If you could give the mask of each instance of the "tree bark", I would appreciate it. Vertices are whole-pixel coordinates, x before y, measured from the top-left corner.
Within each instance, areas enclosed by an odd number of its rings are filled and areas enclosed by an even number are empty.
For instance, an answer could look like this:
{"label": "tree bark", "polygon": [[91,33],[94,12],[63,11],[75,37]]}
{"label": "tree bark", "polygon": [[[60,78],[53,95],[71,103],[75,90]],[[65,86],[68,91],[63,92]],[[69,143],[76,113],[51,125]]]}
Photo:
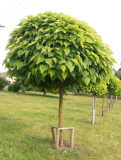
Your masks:
{"label": "tree bark", "polygon": [[92,124],[94,124],[95,120],[95,113],[96,101],[96,95],[93,94],[93,99],[92,112]]}
{"label": "tree bark", "polygon": [[46,92],[44,90],[44,96],[46,96]]}
{"label": "tree bark", "polygon": [[102,116],[104,116],[104,100],[105,96],[103,94],[103,101],[102,112]]}
{"label": "tree bark", "polygon": [[[58,127],[61,128],[63,128],[63,82],[61,81],[59,81],[59,123]],[[60,147],[63,147],[63,130],[60,130],[60,141],[59,139],[60,143]]]}
{"label": "tree bark", "polygon": [[112,98],[112,94],[110,97],[110,110],[112,110],[113,105]]}

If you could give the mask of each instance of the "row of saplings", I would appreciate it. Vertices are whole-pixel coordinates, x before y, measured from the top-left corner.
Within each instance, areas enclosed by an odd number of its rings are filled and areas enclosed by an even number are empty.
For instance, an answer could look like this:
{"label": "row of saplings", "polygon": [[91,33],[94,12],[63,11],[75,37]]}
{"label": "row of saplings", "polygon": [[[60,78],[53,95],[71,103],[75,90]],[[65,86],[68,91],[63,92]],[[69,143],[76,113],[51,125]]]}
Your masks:
{"label": "row of saplings", "polygon": [[[110,98],[109,109],[112,110],[112,108],[117,99],[117,96],[121,96],[121,81],[115,76],[111,76],[111,77],[108,84],[102,83],[99,84],[94,86],[82,87],[82,91],[83,91],[87,93],[91,93],[93,94],[93,98],[92,113],[92,124],[94,124],[95,120],[95,116],[96,100],[96,95],[103,95],[103,100],[102,111],[101,109],[102,113],[102,116],[104,116],[104,111],[107,111],[105,110],[104,109],[104,99],[105,95],[109,95]],[[113,101],[113,97],[115,97],[114,102]]]}
{"label": "row of saplings", "polygon": [[[94,124],[95,120],[95,116],[96,100],[96,95],[103,95],[103,100],[102,111],[101,109],[102,113],[102,116],[104,116],[104,99],[105,95],[109,95],[110,96],[110,100],[109,109],[113,110],[112,109],[114,103],[113,102],[113,96],[115,96],[114,102],[116,102],[117,98],[117,96],[121,96],[121,82],[116,76],[112,76],[110,79],[108,84],[102,83],[98,84],[97,86],[97,84],[92,86],[92,85],[85,87],[81,87],[81,90],[82,92],[91,93],[93,94],[93,98],[92,113],[92,124]],[[35,89],[28,86],[29,85],[24,86],[22,82],[21,83],[19,79],[16,79],[15,83],[12,83],[14,84],[8,86],[8,91],[18,92],[20,89],[24,94],[26,90],[33,90]],[[8,84],[3,77],[0,77],[0,90],[1,90]],[[46,91],[44,89],[40,89],[42,90],[38,90],[44,92]],[[66,93],[66,90],[65,91]]]}

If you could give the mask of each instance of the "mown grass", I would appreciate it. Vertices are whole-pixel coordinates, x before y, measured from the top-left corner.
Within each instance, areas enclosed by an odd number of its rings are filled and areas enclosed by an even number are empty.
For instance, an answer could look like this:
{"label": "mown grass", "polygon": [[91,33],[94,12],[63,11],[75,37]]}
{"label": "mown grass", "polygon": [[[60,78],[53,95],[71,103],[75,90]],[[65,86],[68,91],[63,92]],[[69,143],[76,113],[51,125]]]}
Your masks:
{"label": "mown grass", "polygon": [[[120,160],[121,158],[121,102],[119,99],[114,106],[111,112],[107,107],[107,100],[105,100],[105,109],[107,109],[107,116],[103,117],[99,116],[99,110],[102,109],[102,98],[97,98],[96,103],[96,114],[95,121],[96,125],[91,125],[92,105],[92,97],[76,96],[72,95],[64,96],[63,119],[64,117],[64,127],[74,127],[74,140],[75,148],[72,150],[71,148],[66,150],[64,149],[53,149],[52,146],[53,141],[51,131],[51,125],[58,126],[58,95],[47,94],[45,98],[41,93],[33,92],[28,92],[24,94],[20,93],[16,93],[5,91],[0,91],[0,160],[72,160]],[[64,131],[64,142],[69,144],[70,140],[70,131],[66,130],[68,131]]]}

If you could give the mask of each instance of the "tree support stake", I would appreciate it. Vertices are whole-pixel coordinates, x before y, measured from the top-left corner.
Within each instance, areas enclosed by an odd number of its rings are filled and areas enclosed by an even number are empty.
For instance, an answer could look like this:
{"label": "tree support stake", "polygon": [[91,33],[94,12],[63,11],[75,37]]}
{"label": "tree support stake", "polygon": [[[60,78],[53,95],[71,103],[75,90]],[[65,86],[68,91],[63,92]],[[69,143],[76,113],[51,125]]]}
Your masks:
{"label": "tree support stake", "polygon": [[[51,126],[51,128],[53,139],[55,144],[55,148],[58,148],[59,146],[59,132],[66,129],[69,130],[70,130],[70,147],[73,148],[74,146],[74,127],[60,128],[53,126]],[[54,127],[56,130],[56,135],[55,137]]]}

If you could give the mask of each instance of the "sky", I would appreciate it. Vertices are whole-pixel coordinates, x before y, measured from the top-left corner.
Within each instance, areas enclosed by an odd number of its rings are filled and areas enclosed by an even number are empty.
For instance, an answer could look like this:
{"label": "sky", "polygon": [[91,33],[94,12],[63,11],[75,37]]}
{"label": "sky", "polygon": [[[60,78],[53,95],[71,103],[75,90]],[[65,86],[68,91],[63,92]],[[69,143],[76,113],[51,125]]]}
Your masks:
{"label": "sky", "polygon": [[121,67],[120,62],[121,64],[121,46],[121,10],[120,8],[121,0],[4,0],[0,0],[0,25],[4,26],[5,24],[5,28],[1,27],[0,28],[0,72],[4,72],[8,70],[2,66],[3,61],[6,56],[7,50],[5,50],[5,46],[7,45],[9,37],[10,34],[13,29],[16,28],[21,19],[25,18],[29,15],[36,15],[43,12],[50,11],[60,13],[60,12],[71,16],[72,17],[79,19],[77,20],[85,21],[93,28],[97,31],[97,34],[101,36],[104,43],[108,44],[113,52],[113,56],[116,60],[117,62],[118,63],[113,66],[117,70]]}

